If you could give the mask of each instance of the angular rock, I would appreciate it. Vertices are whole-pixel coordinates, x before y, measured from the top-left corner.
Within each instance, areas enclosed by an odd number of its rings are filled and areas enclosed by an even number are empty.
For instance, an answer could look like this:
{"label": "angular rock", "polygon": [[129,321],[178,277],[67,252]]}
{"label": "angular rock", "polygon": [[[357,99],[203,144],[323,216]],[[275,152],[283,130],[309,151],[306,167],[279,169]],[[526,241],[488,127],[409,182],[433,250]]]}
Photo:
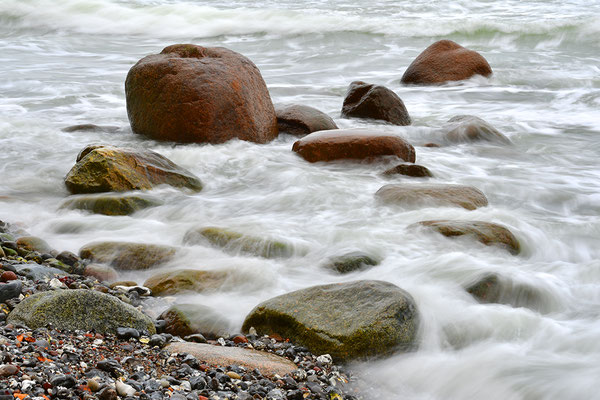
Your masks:
{"label": "angular rock", "polygon": [[101,282],[113,282],[118,280],[119,276],[118,272],[110,266],[102,264],[95,264],[93,263],[86,266],[83,272],[83,276],[89,276],[93,277],[97,279]]}
{"label": "angular rock", "polygon": [[183,240],[185,244],[210,244],[214,246],[222,248],[226,251],[232,253],[242,253],[254,255],[266,258],[285,258],[293,256],[294,252],[294,247],[289,243],[272,239],[256,237],[239,233],[222,228],[214,227],[204,227],[206,228],[192,229],[186,233]]}
{"label": "angular rock", "polygon": [[101,126],[93,124],[77,124],[79,125],[74,125],[63,128],[62,131],[68,133],[80,131],[96,132],[100,132],[113,133],[117,132],[121,129],[117,126]]}
{"label": "angular rock", "polygon": [[482,243],[486,245],[493,245],[501,247],[505,249],[511,253],[517,255],[520,251],[520,244],[512,232],[502,225],[481,221],[461,221],[439,220],[437,221],[423,221],[418,224],[426,226],[434,229],[443,235],[448,237],[463,236],[470,236]]}
{"label": "angular rock", "polygon": [[206,271],[191,269],[183,269],[179,270],[162,272],[152,276],[146,280],[143,285],[151,290],[154,296],[163,296],[181,293],[187,291],[199,292],[210,291],[216,291],[224,285],[230,273],[224,271]]}
{"label": "angular rock", "polygon": [[330,161],[344,159],[369,160],[384,156],[395,156],[409,162],[415,162],[415,148],[400,137],[389,134],[362,129],[347,130],[333,130],[314,132],[295,142],[292,149],[309,162]]}
{"label": "angular rock", "polygon": [[175,256],[178,248],[162,245],[122,242],[98,242],[88,244],[81,248],[78,255],[83,259],[88,259],[94,262],[109,264],[118,270],[146,270],[168,262]]}
{"label": "angular rock", "polygon": [[176,342],[168,345],[165,349],[172,353],[185,353],[190,354],[195,357],[201,362],[213,366],[224,366],[235,365],[242,366],[251,371],[257,368],[263,376],[271,377],[275,375],[284,376],[287,374],[291,374],[297,369],[296,365],[287,359],[274,354],[255,350],[233,347],[215,346],[206,344],[183,342]]}
{"label": "angular rock", "polygon": [[419,206],[423,207],[430,206],[457,206],[462,207],[468,210],[473,210],[477,208],[487,206],[488,202],[484,194],[478,189],[470,186],[447,184],[390,184],[382,187],[376,192],[375,196],[384,203],[389,204],[395,204],[411,206]]}
{"label": "angular rock", "polygon": [[129,195],[123,196],[112,194],[103,194],[99,195],[87,195],[77,196],[73,198],[69,198],[61,204],[61,208],[76,209],[87,211],[92,213],[115,216],[129,215],[137,211],[162,204],[160,200],[149,196],[137,195]]}
{"label": "angular rock", "polygon": [[476,52],[465,48],[450,40],[440,40],[427,47],[409,66],[401,79],[402,83],[409,84],[437,84],[449,81],[457,81],[466,79],[478,74],[487,77],[492,74],[492,70],[485,58]]}
{"label": "angular rock", "polygon": [[100,333],[116,333],[117,327],[129,327],[154,334],[155,330],[152,320],[133,307],[112,296],[92,290],[79,289],[75,290],[63,290],[40,292],[26,298],[18,304],[8,316],[7,323],[22,323],[32,329],[36,329],[51,324],[57,329],[64,330],[93,330]]}
{"label": "angular rock", "polygon": [[460,115],[451,118],[448,122],[448,125],[443,129],[446,131],[445,136],[446,141],[453,143],[460,143],[478,141],[483,141],[496,142],[506,144],[510,144],[511,142],[508,138],[488,123],[482,119],[474,116],[466,115]]}
{"label": "angular rock", "polygon": [[227,338],[232,330],[229,321],[219,315],[216,311],[209,307],[197,304],[175,304],[161,314],[158,319],[166,321],[165,332],[177,336],[184,337],[194,334],[199,333],[209,339],[216,339],[222,337]]}
{"label": "angular rock", "polygon": [[339,129],[333,119],[326,114],[312,107],[301,105],[291,105],[275,109],[276,113],[279,132],[283,132],[294,135],[300,136],[304,136],[313,132],[322,130]]}
{"label": "angular rock", "polygon": [[331,259],[325,266],[326,269],[330,269],[342,274],[348,273],[369,268],[371,266],[375,266],[379,264],[377,260],[368,254],[360,252],[351,252],[335,258]]}
{"label": "angular rock", "polygon": [[398,95],[386,87],[358,81],[350,83],[343,105],[341,115],[345,117],[366,118],[386,121],[396,125],[405,126],[411,124],[411,119],[403,102]]}
{"label": "angular rock", "polygon": [[248,59],[240,54],[221,47],[207,48],[190,44],[177,44],[164,48],[160,54],[150,55],[142,59],[130,69],[125,82],[125,90],[128,116],[133,132],[155,139],[182,142],[196,142],[221,143],[234,138],[260,143],[267,143],[278,135],[276,115],[265,83],[257,67]]}
{"label": "angular rock", "polygon": [[543,312],[548,312],[552,308],[551,299],[547,299],[541,291],[534,286],[514,281],[510,278],[493,273],[489,273],[481,276],[474,282],[466,287],[466,291],[482,303],[495,303],[509,305],[516,307],[524,307]]}
{"label": "angular rock", "polygon": [[356,281],[345,283],[317,286],[285,294],[268,300],[255,307],[245,319],[242,329],[245,333],[253,326],[259,334],[278,334],[294,343],[306,346],[313,354],[330,354],[334,359],[345,361],[385,355],[400,350],[406,350],[414,347],[419,323],[419,315],[415,304],[410,294],[390,283],[381,281]]}
{"label": "angular rock", "polygon": [[428,168],[420,165],[414,164],[400,164],[386,171],[385,170],[383,174],[387,176],[396,175],[403,175],[413,177],[433,177],[433,175]]}
{"label": "angular rock", "polygon": [[28,251],[36,251],[40,253],[49,253],[53,251],[52,247],[48,243],[42,239],[37,237],[31,236],[24,236],[19,238],[18,238],[16,242],[18,247],[24,249]]}
{"label": "angular rock", "polygon": [[183,187],[198,191],[202,189],[202,185],[199,179],[188,171],[180,167],[160,154],[147,150],[138,149],[120,148],[109,146],[95,146],[87,146],[80,154],[75,165],[69,172],[65,178],[65,183],[69,191],[74,194],[110,192],[118,192],[134,190],[148,190],[158,185],[165,184],[177,187]]}

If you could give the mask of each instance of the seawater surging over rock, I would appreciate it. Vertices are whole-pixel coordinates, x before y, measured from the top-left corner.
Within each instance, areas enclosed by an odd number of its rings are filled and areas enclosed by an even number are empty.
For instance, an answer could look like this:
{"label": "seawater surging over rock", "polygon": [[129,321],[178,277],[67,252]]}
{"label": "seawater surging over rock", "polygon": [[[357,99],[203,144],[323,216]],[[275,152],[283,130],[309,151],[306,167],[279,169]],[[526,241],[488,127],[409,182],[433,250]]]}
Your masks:
{"label": "seawater surging over rock", "polygon": [[221,143],[234,138],[260,143],[267,143],[278,135],[277,121],[274,108],[265,83],[258,69],[250,60],[238,53],[221,47],[210,48],[189,44],[177,44],[164,48],[160,54],[150,55],[142,59],[130,69],[125,82],[125,89],[128,115],[133,132],[159,140],[183,142],[196,142]]}

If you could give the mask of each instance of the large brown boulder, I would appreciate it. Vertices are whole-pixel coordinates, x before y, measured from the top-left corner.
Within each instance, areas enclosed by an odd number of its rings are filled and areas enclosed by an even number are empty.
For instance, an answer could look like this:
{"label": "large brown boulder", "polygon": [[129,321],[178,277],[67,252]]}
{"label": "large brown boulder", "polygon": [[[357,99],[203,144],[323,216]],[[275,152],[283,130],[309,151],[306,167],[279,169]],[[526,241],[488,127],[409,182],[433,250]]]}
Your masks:
{"label": "large brown boulder", "polygon": [[445,140],[452,143],[460,143],[478,141],[486,141],[507,144],[511,143],[510,139],[496,129],[484,120],[475,116],[467,115],[459,115],[451,118],[448,123],[444,128],[445,132]]}
{"label": "large brown boulder", "polygon": [[521,251],[519,242],[510,230],[501,225],[493,223],[481,221],[461,221],[439,220],[437,221],[425,221],[419,222],[419,224],[433,229],[447,237],[465,236],[474,238],[480,242],[488,246],[493,245],[504,248],[513,254],[517,254]]}
{"label": "large brown boulder", "polygon": [[283,107],[277,107],[276,112],[277,120],[279,131],[298,136],[304,136],[313,132],[322,130],[339,129],[331,117],[317,109],[308,106],[295,104]]}
{"label": "large brown boulder", "polygon": [[276,137],[278,133],[275,111],[265,83],[257,67],[247,58],[233,51],[219,47],[211,48],[188,44],[177,44],[164,48],[160,54],[150,55],[142,59],[130,69],[125,82],[125,89],[128,115],[133,132],[145,135],[154,139],[182,142],[196,142],[221,143],[234,138],[260,143],[265,143]]}
{"label": "large brown boulder", "polygon": [[457,206],[462,207],[468,210],[473,210],[477,208],[487,206],[488,202],[484,194],[478,189],[470,186],[447,184],[392,184],[384,186],[377,191],[375,195],[381,201],[388,204],[397,204],[401,205],[426,207],[427,206]]}
{"label": "large brown boulder", "polygon": [[177,252],[177,248],[168,246],[151,244],[123,242],[97,242],[84,245],[79,252],[79,256],[83,259],[87,259],[97,263],[104,263],[109,264],[118,270],[146,270],[167,262],[171,260]]}
{"label": "large brown boulder", "polygon": [[403,102],[398,95],[386,87],[358,81],[350,83],[346,96],[344,100],[341,115],[345,117],[367,118],[386,121],[396,125],[404,126],[411,124],[411,119]]}
{"label": "large brown boulder", "polygon": [[384,156],[394,156],[409,162],[415,162],[415,150],[413,146],[398,136],[390,134],[361,129],[351,130],[340,129],[315,132],[302,138],[294,143],[292,150],[300,155],[309,162],[328,161],[343,159],[367,160]]}
{"label": "large brown boulder", "polygon": [[117,192],[135,190],[148,190],[157,185],[166,184],[176,187],[185,187],[197,191],[202,190],[202,185],[199,179],[191,173],[159,154],[148,150],[91,145],[81,151],[77,158],[77,162],[67,175],[65,181],[68,190],[74,194],[109,192]]}
{"label": "large brown boulder", "polygon": [[492,70],[485,58],[476,52],[465,48],[450,40],[441,40],[434,43],[424,50],[409,66],[401,79],[402,83],[409,84],[437,84],[449,81],[457,81],[466,79],[478,74],[487,77],[492,74]]}

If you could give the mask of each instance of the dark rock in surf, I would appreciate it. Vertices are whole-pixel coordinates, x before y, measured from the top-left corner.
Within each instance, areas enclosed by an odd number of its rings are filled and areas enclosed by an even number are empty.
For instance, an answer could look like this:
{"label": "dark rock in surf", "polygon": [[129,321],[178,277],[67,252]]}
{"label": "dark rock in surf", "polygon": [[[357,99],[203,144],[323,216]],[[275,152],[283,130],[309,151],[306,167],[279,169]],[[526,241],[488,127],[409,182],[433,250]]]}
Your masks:
{"label": "dark rock in surf", "polygon": [[433,177],[433,175],[428,168],[421,165],[413,164],[400,164],[383,172],[385,176],[401,175],[413,177]]}
{"label": "dark rock in surf", "polygon": [[276,115],[265,83],[257,67],[248,59],[240,54],[221,47],[203,47],[191,44],[176,44],[164,48],[160,54],[150,55],[142,59],[130,69],[125,82],[127,111],[133,132],[155,139],[180,142],[221,143],[234,138],[260,143],[267,143],[278,135]]}
{"label": "dark rock in surf", "polygon": [[397,125],[403,126],[411,124],[411,119],[403,102],[398,95],[386,87],[358,81],[350,83],[346,96],[344,100],[341,115],[345,117],[366,118],[385,121]]}
{"label": "dark rock in surf", "polygon": [[480,75],[488,77],[492,74],[492,70],[489,64],[483,56],[476,52],[465,48],[450,40],[441,40],[434,43],[424,50],[410,65],[405,72],[401,80],[404,84],[437,84],[449,81],[458,81],[470,78],[475,75]]}
{"label": "dark rock in surf", "polygon": [[513,279],[494,273],[489,273],[481,276],[474,282],[464,289],[481,303],[495,303],[509,305],[515,307],[524,307],[532,309],[536,311],[547,312],[552,308],[552,301],[544,293],[534,286],[529,284],[514,281]]}
{"label": "dark rock in surf", "polygon": [[278,107],[276,110],[277,120],[279,131],[298,136],[304,136],[313,132],[322,130],[339,129],[333,119],[326,114],[312,107],[301,105],[291,105],[284,107]]}
{"label": "dark rock in surf", "polygon": [[368,254],[361,252],[351,252],[341,256],[332,258],[325,266],[325,268],[335,271],[341,274],[344,274],[360,270],[368,269],[369,267],[378,265],[380,262]]}

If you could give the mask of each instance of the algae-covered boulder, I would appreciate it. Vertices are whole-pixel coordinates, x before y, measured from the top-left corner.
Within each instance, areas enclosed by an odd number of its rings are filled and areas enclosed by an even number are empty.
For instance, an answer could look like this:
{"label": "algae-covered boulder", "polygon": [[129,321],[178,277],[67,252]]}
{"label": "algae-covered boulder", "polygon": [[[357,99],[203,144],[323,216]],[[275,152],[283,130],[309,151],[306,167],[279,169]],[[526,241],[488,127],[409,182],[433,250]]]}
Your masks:
{"label": "algae-covered boulder", "polygon": [[351,252],[340,256],[331,258],[325,265],[325,268],[335,271],[341,274],[344,274],[360,270],[366,269],[372,266],[378,265],[380,262],[370,255],[362,252]]}
{"label": "algae-covered boulder", "polygon": [[207,271],[191,269],[183,269],[179,270],[163,272],[154,275],[145,281],[144,286],[149,288],[154,296],[160,296],[176,294],[188,291],[198,292],[211,291],[215,291],[223,287],[231,274],[226,271]]}
{"label": "algae-covered boulder", "polygon": [[317,286],[285,294],[268,300],[255,307],[245,319],[242,329],[246,333],[252,326],[261,334],[278,334],[308,348],[314,354],[330,354],[335,360],[346,361],[384,355],[395,351],[412,349],[415,345],[419,322],[418,310],[410,294],[391,283],[380,281],[355,281],[353,282]]}
{"label": "algae-covered boulder", "polygon": [[182,337],[198,333],[209,339],[215,339],[221,337],[228,337],[231,332],[231,327],[229,321],[224,318],[211,308],[206,306],[195,304],[175,304],[161,314],[158,318],[166,321],[165,332],[174,335]]}
{"label": "algae-covered boulder", "polygon": [[184,237],[184,244],[210,244],[231,253],[242,253],[254,255],[266,258],[282,258],[291,257],[294,253],[294,247],[289,243],[282,241],[266,238],[256,237],[217,227],[204,227],[206,228],[193,229],[187,232]]}
{"label": "algae-covered boulder", "polygon": [[474,210],[488,205],[488,201],[484,194],[478,189],[470,186],[449,184],[390,184],[382,187],[376,192],[375,196],[381,201],[386,204],[396,204],[414,207],[439,206],[454,206],[462,207],[468,210]]}
{"label": "algae-covered boulder", "polygon": [[117,327],[129,327],[152,334],[156,332],[151,319],[133,307],[110,295],[91,290],[79,289],[77,290],[62,290],[43,292],[38,293],[26,298],[16,306],[14,310],[9,314],[7,321],[11,323],[22,323],[32,329],[36,329],[51,324],[55,328],[63,330],[92,330],[102,333],[116,333]]}
{"label": "algae-covered boulder", "polygon": [[463,236],[472,237],[486,245],[494,245],[504,248],[514,255],[520,253],[520,244],[512,232],[505,227],[501,225],[493,223],[481,221],[458,221],[440,220],[438,221],[425,221],[419,222],[419,224],[434,229],[443,235],[449,237]]}
{"label": "algae-covered boulder", "polygon": [[140,195],[120,195],[112,194],[88,195],[74,196],[66,200],[61,206],[61,208],[76,209],[87,211],[92,213],[113,216],[129,215],[137,211],[154,206],[160,205],[161,201],[152,197]]}
{"label": "algae-covered boulder", "polygon": [[16,241],[18,248],[23,249],[29,251],[36,251],[40,253],[49,253],[53,251],[52,247],[48,243],[42,239],[38,237],[32,236],[21,236]]}
{"label": "algae-covered boulder", "polygon": [[115,148],[117,147],[92,145],[85,148],[78,156],[76,164],[68,173],[65,179],[65,183],[69,191],[74,194],[110,192],[118,192],[134,190],[148,190],[158,185],[165,184],[177,187],[183,187],[198,191],[202,189],[202,185],[199,179],[188,171],[180,167],[160,154],[145,149]]}
{"label": "algae-covered boulder", "polygon": [[445,132],[445,141],[453,143],[459,143],[479,141],[497,142],[498,143],[509,144],[512,142],[506,136],[484,120],[475,116],[467,115],[458,115],[448,120],[448,124],[443,128]]}
{"label": "algae-covered boulder", "polygon": [[104,263],[109,264],[118,270],[146,270],[167,262],[171,260],[177,253],[177,248],[163,245],[122,242],[94,242],[86,245],[80,249],[79,256],[83,259],[87,259],[99,263]]}

